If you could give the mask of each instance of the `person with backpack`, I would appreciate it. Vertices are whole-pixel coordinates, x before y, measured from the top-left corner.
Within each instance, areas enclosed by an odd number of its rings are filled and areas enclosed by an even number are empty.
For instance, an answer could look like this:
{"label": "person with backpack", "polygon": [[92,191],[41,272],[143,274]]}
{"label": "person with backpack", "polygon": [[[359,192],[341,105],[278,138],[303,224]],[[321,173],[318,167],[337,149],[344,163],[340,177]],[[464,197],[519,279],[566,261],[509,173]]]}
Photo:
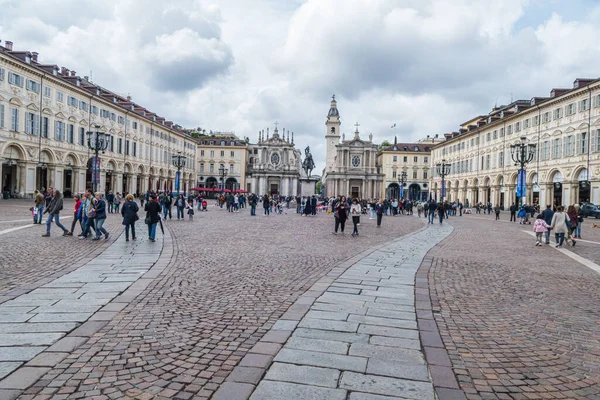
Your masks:
{"label": "person with backpack", "polygon": [[177,220],[184,219],[184,210],[186,206],[185,200],[184,200],[182,195],[180,194],[177,199],[175,203],[177,210]]}
{"label": "person with backpack", "polygon": [[58,190],[53,190],[51,199],[44,213],[48,213],[48,218],[46,222],[46,233],[41,236],[44,237],[49,237],[52,223],[54,221],[58,227],[63,230],[63,236],[67,236],[70,232],[60,223],[60,212],[63,208],[63,197],[62,193]]}
{"label": "person with backpack", "polygon": [[100,193],[96,193],[96,201],[94,205],[94,220],[96,235],[92,240],[100,240],[101,234],[104,234],[106,241],[109,237],[109,232],[103,227],[105,220],[106,222],[107,214],[106,216],[107,203],[102,197]]}

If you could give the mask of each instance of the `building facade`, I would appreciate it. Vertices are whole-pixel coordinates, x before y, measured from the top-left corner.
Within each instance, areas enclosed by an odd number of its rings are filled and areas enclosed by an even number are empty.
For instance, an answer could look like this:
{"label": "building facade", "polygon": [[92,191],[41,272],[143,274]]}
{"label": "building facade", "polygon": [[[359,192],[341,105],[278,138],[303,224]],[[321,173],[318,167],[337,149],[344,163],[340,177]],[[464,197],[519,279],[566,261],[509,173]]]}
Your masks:
{"label": "building facade", "polygon": [[290,131],[286,132],[284,128],[281,137],[276,125],[271,138],[267,127],[266,136],[264,130],[260,131],[257,144],[249,144],[248,166],[246,171],[247,177],[247,191],[253,193],[286,196],[296,196],[299,192],[299,181],[301,170],[301,152],[295,148],[293,133],[290,141]]}
{"label": "building facade", "polygon": [[377,155],[377,164],[380,165],[385,176],[384,180],[384,184],[380,193],[381,198],[396,199],[404,198],[412,200],[419,200],[423,201],[429,198],[430,169],[429,165],[430,161],[431,149],[431,143],[397,143],[396,138],[393,145],[381,148]]}
{"label": "building facade", "polygon": [[[197,173],[196,186],[208,188],[223,188],[233,190],[246,189],[246,169],[249,151],[247,143],[243,140],[238,139],[235,135],[218,132],[211,136],[203,135],[197,138],[196,163],[197,161],[196,169]],[[225,171],[224,177],[221,171]]]}
{"label": "building facade", "polygon": [[7,188],[15,197],[31,197],[36,189],[53,187],[69,194],[82,192],[93,187],[91,167],[93,154],[87,146],[87,131],[101,131],[108,135],[109,145],[106,151],[100,155],[101,161],[98,190],[128,193],[143,193],[147,190],[170,190],[174,188],[176,169],[172,164],[172,156],[178,154],[187,157],[187,164],[180,172],[180,189],[185,190],[195,183],[196,143],[177,125],[137,104],[129,97],[123,97],[91,82],[87,77],[80,77],[73,71],[53,65],[38,63],[38,53],[26,51],[13,51],[13,44],[7,41],[0,49],[0,177],[3,190]]}
{"label": "building facade", "polygon": [[[600,203],[600,79],[576,79],[571,89],[552,89],[549,97],[535,97],[530,100],[518,100],[506,106],[496,107],[487,115],[478,116],[462,124],[458,132],[445,134],[445,140],[432,149],[431,170],[435,173],[435,165],[443,160],[451,165],[444,187],[445,197],[451,200],[499,204],[507,209],[513,202],[518,204],[517,189],[518,166],[511,157],[511,145],[519,144],[522,138],[537,146],[533,160],[526,165],[526,189],[525,198],[527,203],[566,205],[582,201],[590,201],[596,204]],[[442,191],[441,177],[434,175],[431,183],[433,191],[438,198]]]}

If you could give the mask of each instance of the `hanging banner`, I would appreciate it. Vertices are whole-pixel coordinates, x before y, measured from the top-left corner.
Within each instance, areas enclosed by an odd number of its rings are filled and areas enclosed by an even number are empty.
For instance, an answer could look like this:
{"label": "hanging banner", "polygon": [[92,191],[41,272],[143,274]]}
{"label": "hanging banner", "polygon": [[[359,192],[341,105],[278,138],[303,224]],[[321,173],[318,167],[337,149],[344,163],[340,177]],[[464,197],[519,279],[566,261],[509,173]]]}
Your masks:
{"label": "hanging banner", "polygon": [[441,191],[441,195],[442,197],[446,197],[446,183],[444,182],[443,181]]}
{"label": "hanging banner", "polygon": [[526,195],[526,169],[521,169],[518,174],[517,185],[517,189],[516,193],[517,197],[525,197]]}
{"label": "hanging banner", "polygon": [[180,182],[180,171],[177,171],[175,175],[175,191],[179,192]]}
{"label": "hanging banner", "polygon": [[400,187],[400,193],[399,195],[400,199],[404,198],[404,187],[402,184]]}
{"label": "hanging banner", "polygon": [[92,164],[92,183],[95,184],[99,184],[100,182],[100,169],[101,159],[98,157],[94,157]]}

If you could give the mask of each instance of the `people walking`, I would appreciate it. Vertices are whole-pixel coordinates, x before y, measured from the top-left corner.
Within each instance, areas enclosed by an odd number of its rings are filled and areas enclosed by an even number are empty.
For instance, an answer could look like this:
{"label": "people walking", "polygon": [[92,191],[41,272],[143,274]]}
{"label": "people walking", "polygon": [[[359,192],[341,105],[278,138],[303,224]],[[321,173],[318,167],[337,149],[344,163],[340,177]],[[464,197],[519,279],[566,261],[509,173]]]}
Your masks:
{"label": "people walking", "polygon": [[572,244],[572,246],[575,246],[576,242],[573,237],[577,234],[576,233],[579,217],[578,212],[575,207],[574,205],[570,205],[567,209],[567,215],[569,219],[568,228],[568,240],[571,240]]}
{"label": "people walking", "polygon": [[106,201],[102,198],[100,193],[96,193],[96,201],[94,205],[95,214],[94,219],[95,229],[96,233],[94,238],[91,240],[100,240],[101,234],[104,234],[105,240],[109,238],[109,233],[103,226],[105,221],[107,217],[106,213],[107,205]]}
{"label": "people walking", "polygon": [[159,221],[160,217],[159,215],[161,210],[161,206],[157,201],[156,195],[152,195],[150,201],[147,202],[145,206],[146,216],[145,221],[148,226],[148,237],[150,242],[155,242],[156,232],[156,227]]}
{"label": "people walking", "polygon": [[[554,212],[551,205],[547,205],[546,210],[544,210],[541,214],[544,219],[544,220],[548,226],[551,226],[553,220]],[[550,232],[548,229],[545,233],[545,243],[548,244],[550,243]]]}
{"label": "people walking", "polygon": [[45,201],[44,197],[37,189],[35,192],[35,197],[34,206],[32,211],[33,215],[33,224],[41,224],[43,212],[44,211]]}
{"label": "people walking", "polygon": [[41,236],[44,237],[50,237],[51,226],[53,221],[55,222],[57,226],[63,230],[63,236],[67,236],[69,232],[60,222],[60,212],[63,208],[63,197],[62,193],[58,190],[53,190],[51,199],[44,213],[48,213],[48,218],[46,222],[46,233]]}
{"label": "people walking", "polygon": [[123,199],[120,193],[116,193],[116,194],[113,200],[113,212],[115,213],[119,213],[120,211],[120,206]]}
{"label": "people walking", "polygon": [[106,195],[106,201],[108,204],[108,213],[113,213],[114,202],[115,196],[111,190],[110,189]]}
{"label": "people walking", "polygon": [[347,203],[347,200],[345,196],[341,196],[341,197],[334,207],[335,229],[333,233],[337,234],[339,228],[341,229],[341,233],[344,234],[345,223],[347,219],[348,215],[349,207]]}
{"label": "people walking", "polygon": [[269,215],[270,211],[270,200],[268,194],[265,194],[263,197],[263,201],[264,215],[267,216]]}
{"label": "people walking", "polygon": [[375,210],[377,221],[377,228],[381,227],[382,218],[384,213],[385,207],[383,201],[380,199],[375,205]]}
{"label": "people walking", "polygon": [[177,220],[184,219],[184,210],[186,206],[185,199],[184,201],[183,195],[180,194],[175,202],[175,203],[177,210]]}
{"label": "people walking", "polygon": [[81,213],[81,207],[83,203],[79,195],[75,194],[73,197],[75,201],[74,208],[74,213],[73,220],[71,226],[71,228],[68,234],[68,236],[73,236],[73,233],[76,225],[78,221],[79,221],[82,232],[83,232],[83,227]]}
{"label": "people walking", "polygon": [[500,218],[500,213],[501,209],[499,205],[497,203],[496,206],[494,208],[495,216],[495,220],[499,220]]}
{"label": "people walking", "polygon": [[441,223],[442,225],[445,214],[445,204],[441,202],[438,204],[437,211],[440,225]]}
{"label": "people walking", "polygon": [[582,210],[580,209],[579,204],[575,204],[575,210],[576,208],[578,218],[577,219],[577,226],[574,237],[578,239],[581,239],[581,232],[582,224],[584,219],[582,214]]}
{"label": "people walking", "polygon": [[362,208],[357,199],[355,198],[354,198],[350,209],[350,213],[352,217],[353,227],[353,231],[352,236],[359,236],[358,230],[357,228],[360,221],[360,216],[362,212]]}
{"label": "people walking", "polygon": [[553,216],[551,227],[555,234],[556,243],[556,247],[559,248],[563,246],[565,239],[565,235],[568,234],[568,225],[569,221],[566,213],[564,213],[564,206],[559,206]]}
{"label": "people walking", "polygon": [[509,209],[510,211],[510,221],[512,222],[516,222],[516,213],[517,207],[515,203],[513,202]]}
{"label": "people walking", "polygon": [[437,205],[435,201],[433,200],[431,200],[428,205],[428,224],[433,224],[435,219],[435,214],[437,209]]}
{"label": "people walking", "polygon": [[540,214],[537,218],[534,223],[533,230],[535,232],[536,236],[536,246],[542,246],[543,235],[547,232],[548,232],[549,225],[546,223],[542,214]]}
{"label": "people walking", "polygon": [[129,232],[131,229],[131,234],[132,240],[136,240],[135,223],[139,218],[138,214],[139,208],[137,204],[134,200],[133,195],[129,194],[125,197],[125,202],[121,208],[120,212],[123,218],[122,224],[125,226],[125,233],[126,241],[129,241]]}
{"label": "people walking", "polygon": [[248,201],[250,206],[250,211],[251,211],[250,215],[252,216],[256,216],[256,212],[257,200],[258,202],[257,196],[253,193],[248,197]]}

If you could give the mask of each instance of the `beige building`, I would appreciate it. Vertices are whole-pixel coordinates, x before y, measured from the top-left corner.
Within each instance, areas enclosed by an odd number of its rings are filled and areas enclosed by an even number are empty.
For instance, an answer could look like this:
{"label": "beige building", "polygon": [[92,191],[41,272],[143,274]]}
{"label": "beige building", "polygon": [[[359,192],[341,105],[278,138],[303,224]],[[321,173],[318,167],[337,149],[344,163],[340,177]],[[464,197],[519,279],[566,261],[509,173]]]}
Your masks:
{"label": "beige building", "polygon": [[[196,182],[195,186],[210,188],[223,188],[233,190],[241,189],[246,190],[246,169],[249,151],[247,143],[231,133],[218,132],[211,135],[202,135],[195,139],[197,143],[196,156]],[[221,171],[223,168],[226,172],[224,179],[224,188]]]}
{"label": "beige building", "polygon": [[[446,179],[446,197],[452,200],[468,201],[472,204],[478,202],[489,202],[507,207],[518,200],[516,196],[517,177],[519,168],[511,158],[511,145],[520,143],[522,136],[527,142],[537,145],[533,160],[526,165],[526,203],[554,204],[565,205],[588,200],[596,204],[600,203],[600,79],[576,79],[571,89],[552,89],[549,96],[516,101],[506,106],[494,108],[488,115],[478,116],[462,124],[458,132],[445,134],[446,140],[433,148],[431,160],[431,171],[435,172],[435,165],[445,159],[452,167]],[[432,176],[432,188],[438,199],[442,188],[440,176]]]}
{"label": "beige building", "polygon": [[384,184],[380,193],[381,198],[396,199],[403,198],[413,200],[427,200],[429,195],[430,171],[430,162],[431,148],[433,141],[414,143],[397,143],[396,138],[393,145],[382,147],[377,155],[377,164],[381,167],[384,174]]}
{"label": "beige building", "polygon": [[378,197],[383,189],[383,181],[384,177],[377,162],[377,145],[372,142],[372,134],[369,134],[369,140],[361,140],[357,122],[353,138],[345,140],[345,134],[340,134],[341,121],[334,96],[331,102],[326,122],[326,163],[322,179],[324,188],[323,193],[328,197],[334,197],[340,195],[369,199]]}
{"label": "beige building", "polygon": [[128,97],[118,95],[65,68],[38,62],[38,53],[26,51],[13,51],[13,44],[7,41],[0,49],[0,172],[1,186],[17,197],[31,197],[35,189],[53,187],[71,193],[78,193],[92,187],[91,160],[93,156],[87,145],[87,131],[99,130],[109,135],[109,147],[101,157],[101,169],[98,190],[131,193],[144,193],[147,189],[158,190],[173,189],[176,169],[172,164],[172,156],[178,154],[187,157],[187,164],[181,171],[181,189],[185,190],[195,183],[195,167],[196,143],[179,126],[148,110]]}

